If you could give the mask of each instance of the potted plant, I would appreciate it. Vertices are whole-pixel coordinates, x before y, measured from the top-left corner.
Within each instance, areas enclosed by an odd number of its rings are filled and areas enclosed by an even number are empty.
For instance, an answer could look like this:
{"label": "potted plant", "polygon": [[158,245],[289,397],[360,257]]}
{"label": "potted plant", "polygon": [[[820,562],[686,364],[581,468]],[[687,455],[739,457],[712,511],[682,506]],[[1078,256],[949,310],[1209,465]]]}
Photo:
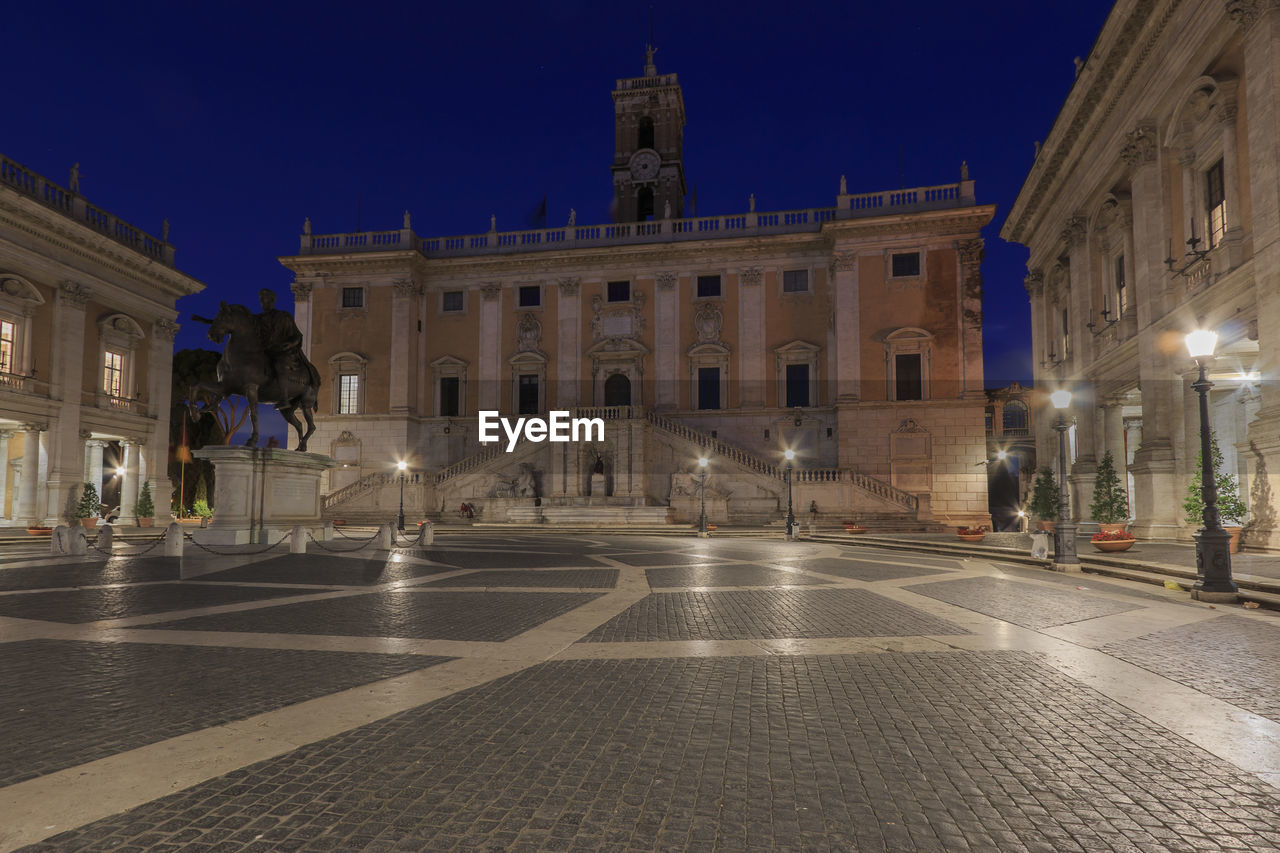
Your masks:
{"label": "potted plant", "polygon": [[[1217,506],[1223,527],[1230,535],[1229,553],[1237,553],[1243,520],[1248,513],[1248,508],[1240,496],[1236,477],[1222,470],[1224,461],[1215,434],[1211,429],[1210,436],[1210,447],[1211,461],[1218,493]],[[1193,525],[1201,525],[1203,521],[1204,504],[1201,492],[1201,477],[1199,473],[1202,469],[1203,455],[1198,453],[1196,459],[1195,473],[1188,485],[1184,506],[1186,522]]]}
{"label": "potted plant", "polygon": [[957,535],[962,541],[971,542],[981,542],[986,535],[987,529],[984,525],[979,525],[975,527],[966,526],[957,528]]}
{"label": "potted plant", "polygon": [[92,483],[85,483],[78,501],[74,509],[74,517],[79,520],[84,529],[93,529],[96,525],[102,506],[95,488]]}
{"label": "potted plant", "polygon": [[43,535],[51,535],[53,531],[53,527],[48,527],[36,525],[26,527],[28,534],[40,536]]}
{"label": "potted plant", "polygon": [[1107,451],[1099,462],[1095,479],[1093,499],[1090,505],[1091,518],[1099,524],[1100,530],[1105,533],[1112,533],[1124,530],[1128,519],[1128,498],[1127,491],[1121,484],[1116,471],[1111,452]]}
{"label": "potted plant", "polygon": [[1127,550],[1135,543],[1136,539],[1132,534],[1122,530],[1100,532],[1093,535],[1091,541],[1095,548],[1104,552],[1115,552]]}
{"label": "potted plant", "polygon": [[155,509],[149,482],[145,480],[134,508],[139,527],[153,527]]}
{"label": "potted plant", "polygon": [[1054,529],[1060,506],[1060,494],[1053,471],[1048,467],[1042,467],[1037,474],[1029,507],[1030,513],[1037,518],[1037,530],[1050,531]]}
{"label": "potted plant", "polygon": [[847,532],[851,534],[862,534],[867,532],[867,528],[865,526],[861,525],[855,520],[845,520],[843,525]]}
{"label": "potted plant", "polygon": [[197,498],[194,503],[192,513],[200,519],[200,527],[208,527],[208,520],[213,516],[213,511],[209,506],[205,498]]}

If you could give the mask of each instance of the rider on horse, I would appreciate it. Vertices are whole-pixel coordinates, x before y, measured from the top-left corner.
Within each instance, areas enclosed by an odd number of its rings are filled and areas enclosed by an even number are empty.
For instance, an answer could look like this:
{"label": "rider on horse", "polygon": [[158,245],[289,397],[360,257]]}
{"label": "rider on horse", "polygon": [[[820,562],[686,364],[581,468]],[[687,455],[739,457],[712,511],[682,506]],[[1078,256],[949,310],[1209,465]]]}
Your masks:
{"label": "rider on horse", "polygon": [[305,384],[309,380],[318,383],[319,378],[313,367],[307,362],[309,376],[296,375],[296,367],[304,361],[300,359],[303,336],[291,313],[274,308],[276,296],[272,290],[263,288],[258,292],[263,311],[258,315],[263,347],[270,359],[275,378],[283,383],[289,377]]}

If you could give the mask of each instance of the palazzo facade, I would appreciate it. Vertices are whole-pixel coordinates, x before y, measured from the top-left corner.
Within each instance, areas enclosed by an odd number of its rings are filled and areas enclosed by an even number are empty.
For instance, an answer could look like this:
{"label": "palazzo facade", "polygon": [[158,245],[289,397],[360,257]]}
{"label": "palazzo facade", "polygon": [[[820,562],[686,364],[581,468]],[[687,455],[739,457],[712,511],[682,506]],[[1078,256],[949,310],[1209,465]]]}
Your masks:
{"label": "palazzo facade", "polygon": [[[546,517],[545,508],[602,507],[656,510],[628,516],[688,521],[704,491],[713,520],[778,520],[786,502],[784,449],[797,451],[791,478],[796,515],[807,521],[812,502],[821,518],[882,517],[923,525],[989,523],[986,492],[979,230],[992,219],[994,207],[978,205],[966,168],[951,184],[853,195],[844,188],[811,209],[684,218],[683,97],[676,74],[658,74],[650,55],[642,76],[618,80],[613,94],[617,142],[611,167],[616,221],[520,231],[425,237],[413,232],[408,211],[399,230],[321,235],[305,224],[298,253],[280,259],[294,274],[295,315],[308,352],[324,377],[313,447],[340,462],[328,477],[326,511],[332,516],[383,515],[398,497],[397,461],[407,461],[406,504],[411,513],[452,512],[466,501],[487,521]],[[555,410],[606,419],[606,440],[578,445],[522,442],[513,452],[477,441],[477,412],[491,409],[512,417]],[[699,456],[711,458],[705,487],[695,464]],[[541,508],[531,517],[530,491]]]}
{"label": "palazzo facade", "polygon": [[63,524],[87,481],[120,510],[121,523],[132,523],[141,481],[149,481],[157,512],[166,516],[172,490],[167,475],[170,391],[177,298],[202,290],[204,285],[174,268],[174,248],[167,240],[167,224],[158,238],[90,203],[79,191],[76,168],[65,188],[0,154],[0,524],[20,526]]}
{"label": "palazzo facade", "polygon": [[[1121,0],[1113,8],[1030,172],[1001,234],[1028,247],[1036,389],[1068,388],[1076,393],[1071,434],[1073,515],[1087,524],[1097,462],[1108,449],[1130,487],[1132,528],[1139,537],[1189,539],[1200,523],[1184,519],[1182,505],[1189,483],[1198,480],[1199,421],[1194,366],[1184,345],[1184,335],[1197,328],[1213,329],[1220,337],[1212,368],[1211,420],[1229,471],[1239,477],[1252,513],[1242,541],[1253,546],[1280,547],[1274,496],[1280,483],[1280,127],[1280,6],[1259,0]],[[1045,400],[1035,422],[1039,459],[1057,459],[1055,419]]]}

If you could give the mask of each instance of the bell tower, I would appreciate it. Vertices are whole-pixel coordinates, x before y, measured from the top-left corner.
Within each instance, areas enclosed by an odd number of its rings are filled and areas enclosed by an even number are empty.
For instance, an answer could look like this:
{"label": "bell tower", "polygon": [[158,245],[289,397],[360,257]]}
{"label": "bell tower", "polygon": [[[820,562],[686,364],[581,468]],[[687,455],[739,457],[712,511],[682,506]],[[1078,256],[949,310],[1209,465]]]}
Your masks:
{"label": "bell tower", "polygon": [[643,76],[619,79],[612,94],[615,111],[615,154],[612,169],[614,192],[614,221],[620,223],[663,219],[669,209],[671,218],[682,218],[686,185],[683,164],[683,133],[685,115],[682,92],[675,73],[658,74],[654,61],[655,46],[646,45],[646,60]]}

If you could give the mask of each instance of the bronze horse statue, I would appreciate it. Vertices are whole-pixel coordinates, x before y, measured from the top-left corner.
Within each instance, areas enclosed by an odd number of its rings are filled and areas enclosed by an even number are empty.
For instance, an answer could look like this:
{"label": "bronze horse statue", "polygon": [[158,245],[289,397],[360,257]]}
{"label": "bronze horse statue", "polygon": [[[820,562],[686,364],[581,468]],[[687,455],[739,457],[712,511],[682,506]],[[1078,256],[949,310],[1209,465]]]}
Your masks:
{"label": "bronze horse statue", "polygon": [[[306,452],[308,439],[315,431],[313,414],[316,409],[320,378],[317,370],[295,345],[290,347],[282,358],[268,351],[263,332],[262,318],[242,305],[223,303],[213,319],[195,316],[195,320],[209,324],[208,338],[217,344],[226,339],[224,351],[217,365],[217,383],[202,382],[192,386],[189,392],[188,405],[193,421],[217,407],[224,398],[235,395],[248,399],[253,431],[245,446],[256,447],[259,438],[258,403],[272,403],[298,434],[297,450]],[[306,423],[305,433],[296,413],[300,408]],[[286,367],[283,377],[277,374],[276,364]]]}

